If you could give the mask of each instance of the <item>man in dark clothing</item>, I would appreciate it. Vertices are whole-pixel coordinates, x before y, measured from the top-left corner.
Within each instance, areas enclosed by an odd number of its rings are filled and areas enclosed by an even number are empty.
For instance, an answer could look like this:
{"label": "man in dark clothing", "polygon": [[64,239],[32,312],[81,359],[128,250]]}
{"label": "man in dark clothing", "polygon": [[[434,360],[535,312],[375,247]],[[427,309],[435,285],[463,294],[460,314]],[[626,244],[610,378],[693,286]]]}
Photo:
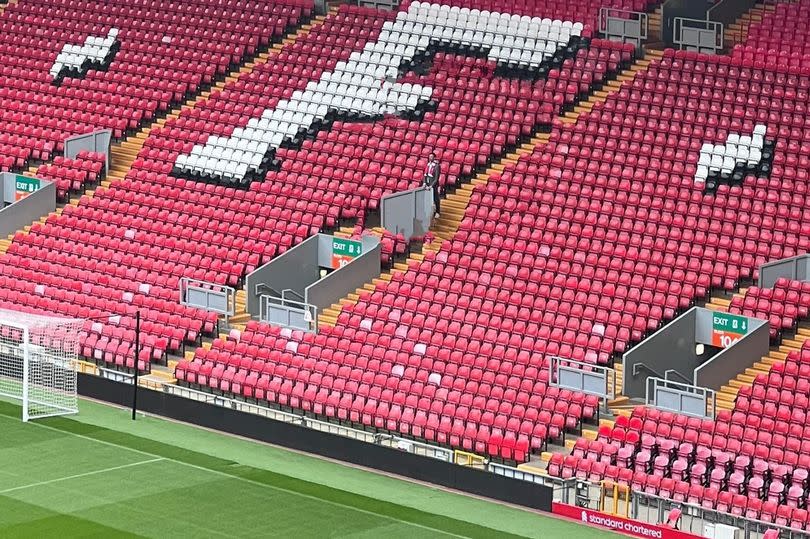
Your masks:
{"label": "man in dark clothing", "polygon": [[424,185],[432,188],[435,208],[436,216],[440,216],[440,188],[439,181],[441,170],[440,164],[436,159],[435,153],[431,153],[425,170],[424,179]]}

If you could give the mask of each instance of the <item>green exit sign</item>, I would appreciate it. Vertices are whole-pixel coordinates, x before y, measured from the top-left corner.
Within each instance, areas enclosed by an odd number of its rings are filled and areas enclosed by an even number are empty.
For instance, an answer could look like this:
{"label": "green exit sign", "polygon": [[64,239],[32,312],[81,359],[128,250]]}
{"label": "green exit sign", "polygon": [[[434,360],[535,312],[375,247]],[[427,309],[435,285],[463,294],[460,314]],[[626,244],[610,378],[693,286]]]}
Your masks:
{"label": "green exit sign", "polygon": [[724,348],[732,345],[747,334],[749,321],[747,317],[721,312],[714,312],[712,323],[712,345]]}
{"label": "green exit sign", "polygon": [[332,242],[332,268],[335,269],[342,267],[352,260],[362,254],[362,242],[344,238],[333,237]]}
{"label": "green exit sign", "polygon": [[20,175],[15,176],[15,189],[16,193],[15,200],[20,200],[41,188],[41,181],[37,178],[33,178]]}

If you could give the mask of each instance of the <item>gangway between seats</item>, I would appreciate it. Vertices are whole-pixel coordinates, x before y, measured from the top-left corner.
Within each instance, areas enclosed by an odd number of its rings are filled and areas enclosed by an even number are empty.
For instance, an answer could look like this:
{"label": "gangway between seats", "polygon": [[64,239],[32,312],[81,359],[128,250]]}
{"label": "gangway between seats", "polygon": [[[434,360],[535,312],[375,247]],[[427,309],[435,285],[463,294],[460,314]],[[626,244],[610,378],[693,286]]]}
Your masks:
{"label": "gangway between seats", "polygon": [[366,235],[359,239],[346,238],[324,234],[317,234],[250,273],[245,280],[245,292],[247,296],[247,312],[253,317],[272,324],[308,331],[317,331],[317,314],[379,275],[381,270],[381,251],[380,238],[373,235]]}

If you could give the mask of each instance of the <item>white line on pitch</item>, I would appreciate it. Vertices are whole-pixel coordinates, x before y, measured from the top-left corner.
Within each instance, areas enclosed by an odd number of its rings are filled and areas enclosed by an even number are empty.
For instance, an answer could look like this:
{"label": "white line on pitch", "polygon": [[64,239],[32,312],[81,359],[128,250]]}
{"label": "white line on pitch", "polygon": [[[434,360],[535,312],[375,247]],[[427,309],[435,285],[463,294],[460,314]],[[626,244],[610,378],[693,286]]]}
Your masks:
{"label": "white line on pitch", "polygon": [[[169,457],[161,457],[142,463],[164,460],[223,477],[251,484],[256,486],[284,492],[334,506],[340,507],[386,520],[400,523],[440,534],[463,539],[468,538],[465,536],[414,522],[401,519],[391,516],[377,513],[354,506],[335,501],[319,498],[315,496],[278,486],[264,483],[222,471],[208,468],[191,463]],[[112,442],[60,429],[35,421],[28,424],[63,434],[69,434],[75,437],[136,453],[148,456],[158,457],[155,454]],[[10,416],[4,416],[0,416],[14,419]]]}
{"label": "white line on pitch", "polygon": [[165,459],[161,457],[127,464],[73,475],[39,482],[7,489],[3,490],[0,490],[0,495],[22,490],[56,483],[105,473],[128,468],[165,460]]}

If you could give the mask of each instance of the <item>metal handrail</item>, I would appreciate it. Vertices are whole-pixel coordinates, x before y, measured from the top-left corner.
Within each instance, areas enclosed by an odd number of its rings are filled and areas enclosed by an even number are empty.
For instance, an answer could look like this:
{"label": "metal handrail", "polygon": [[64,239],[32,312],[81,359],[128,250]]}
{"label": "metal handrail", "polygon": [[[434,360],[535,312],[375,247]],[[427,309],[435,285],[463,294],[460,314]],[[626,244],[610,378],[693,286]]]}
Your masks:
{"label": "metal handrail", "polygon": [[262,291],[270,291],[273,295],[280,296],[277,290],[268,285],[264,283],[257,283],[254,288],[254,294],[258,296],[262,294]]}
{"label": "metal handrail", "polygon": [[[236,310],[236,290],[232,287],[225,285],[201,280],[188,277],[183,277],[179,280],[180,298],[180,303],[224,315],[226,322],[229,317],[234,315]],[[220,297],[224,297],[225,305],[224,309],[210,305],[204,305],[188,302],[187,293],[191,289],[216,295]],[[206,298],[210,297],[206,294]]]}
{"label": "metal handrail", "polygon": [[676,375],[682,380],[686,383],[691,385],[693,381],[689,379],[681,374],[681,373],[674,369],[669,369],[665,371],[664,375],[664,379],[666,380],[670,380],[670,375]]}
{"label": "metal handrail", "polygon": [[[712,418],[716,416],[716,392],[712,389],[691,384],[678,382],[659,377],[648,377],[646,381],[645,394],[645,402],[647,406],[660,407],[656,398],[652,398],[657,395],[656,389],[658,386],[665,387],[673,391],[703,397],[705,403],[708,408],[703,411],[702,417],[708,417]],[[686,410],[680,409],[678,410],[671,410],[687,415],[696,415]],[[671,409],[664,406],[665,409]]]}
{"label": "metal handrail", "polygon": [[318,306],[304,302],[286,298],[282,296],[276,295],[263,294],[259,296],[259,319],[264,322],[272,323],[267,318],[267,308],[269,303],[291,310],[296,311],[304,315],[306,320],[306,314],[309,313],[309,328],[304,328],[296,326],[289,326],[295,329],[301,329],[306,331],[317,332],[318,328]]}
{"label": "metal handrail", "polygon": [[285,299],[287,299],[286,298],[285,294],[289,293],[296,297],[303,303],[305,302],[305,297],[301,294],[292,289],[288,288],[283,290],[282,289],[281,297]]}
{"label": "metal handrail", "polygon": [[666,377],[663,376],[655,370],[650,367],[645,363],[641,362],[633,364],[632,374],[634,377],[638,375],[642,369],[647,371],[655,375],[656,377],[664,379]]}

